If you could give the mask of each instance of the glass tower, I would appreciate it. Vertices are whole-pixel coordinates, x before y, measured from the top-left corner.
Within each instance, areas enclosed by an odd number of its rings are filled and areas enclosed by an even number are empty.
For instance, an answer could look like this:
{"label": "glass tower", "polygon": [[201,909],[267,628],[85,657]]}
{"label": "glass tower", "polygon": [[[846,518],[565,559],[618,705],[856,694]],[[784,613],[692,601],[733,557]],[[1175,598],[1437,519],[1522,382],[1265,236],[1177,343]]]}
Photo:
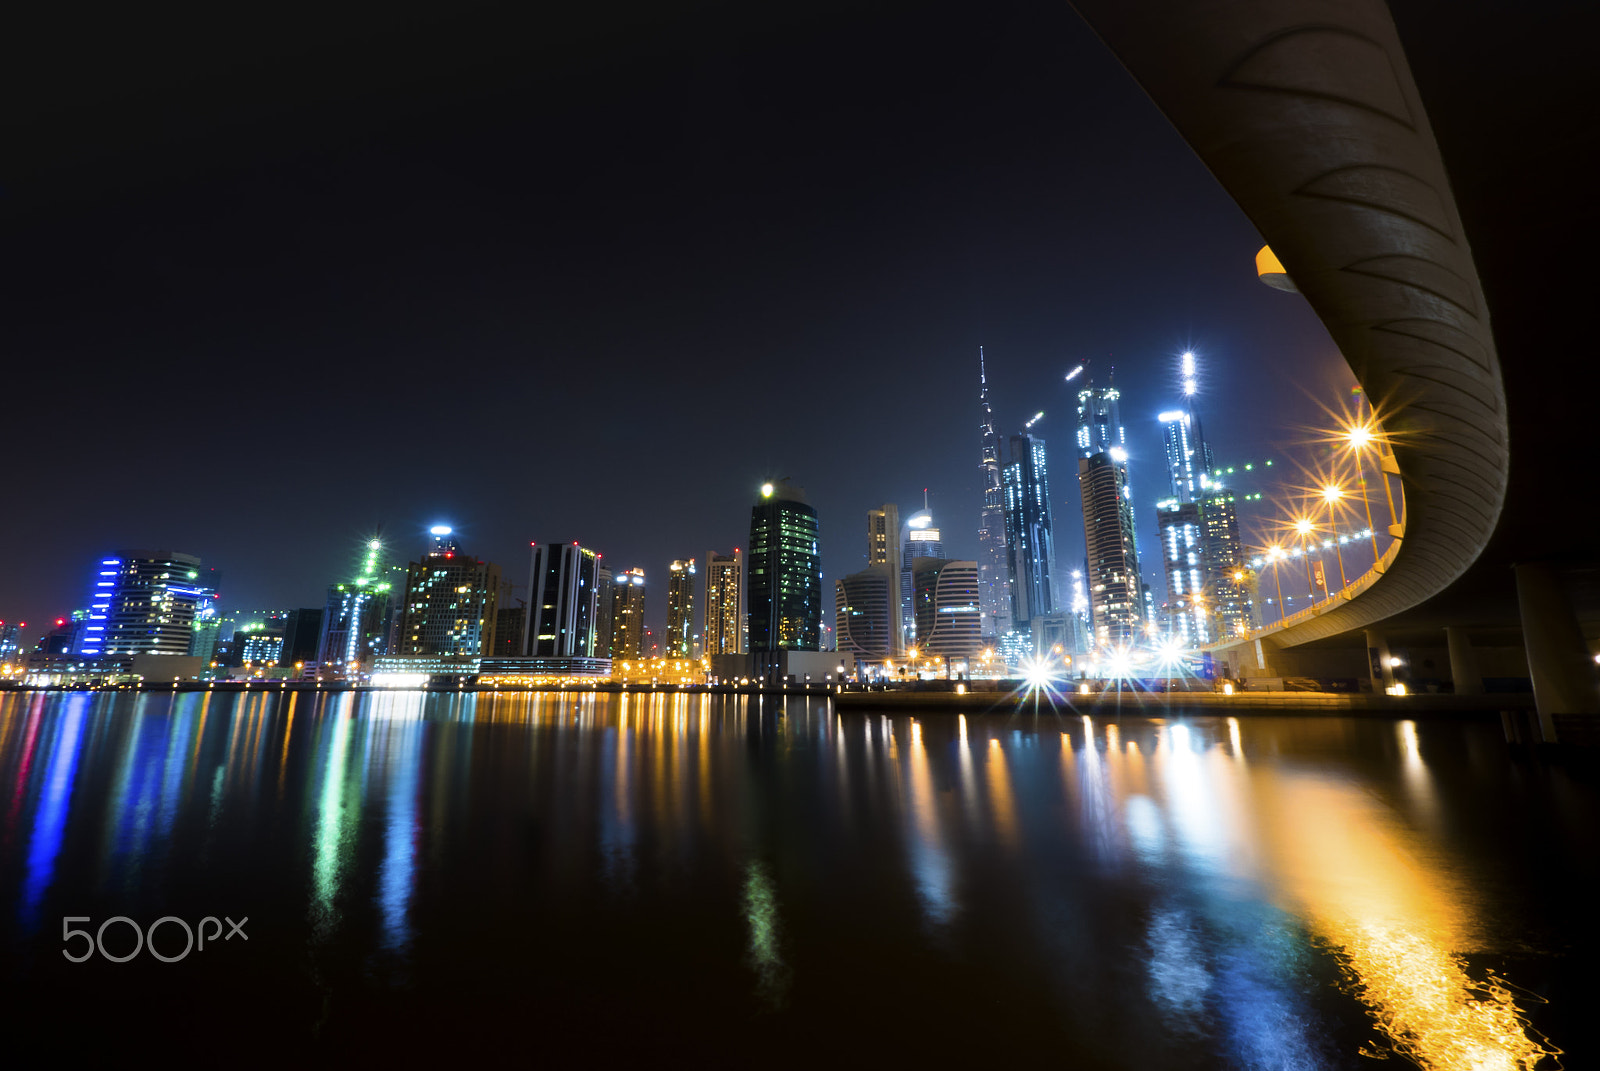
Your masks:
{"label": "glass tower", "polygon": [[748,589],[748,639],[750,652],[789,650],[821,651],[822,625],[820,559],[818,549],[818,518],[801,489],[784,480],[762,486],[760,499],[752,508]]}
{"label": "glass tower", "polygon": [[1086,577],[1094,637],[1100,645],[1129,645],[1139,637],[1145,613],[1133,527],[1133,510],[1125,482],[1125,472],[1106,451],[1079,460],[1079,476],[1086,541]]}
{"label": "glass tower", "polygon": [[530,596],[525,623],[525,654],[531,657],[595,657],[598,615],[600,557],[596,552],[573,543],[533,544],[530,574]]}
{"label": "glass tower", "polygon": [[1010,461],[1003,471],[1005,529],[1011,599],[1011,620],[1015,628],[1029,629],[1035,617],[1054,613],[1056,609],[1054,586],[1055,556],[1044,439],[1023,432],[1010,437]]}
{"label": "glass tower", "polygon": [[992,637],[997,636],[1010,629],[1011,617],[1005,512],[1001,457],[1001,444],[987,396],[986,371],[982,347],[980,347],[980,480],[983,498],[979,519],[978,583],[982,635]]}
{"label": "glass tower", "polygon": [[89,609],[77,638],[78,654],[87,657],[126,658],[136,654],[189,655],[197,613],[217,597],[201,572],[201,558],[173,551],[131,550],[114,559],[101,559],[91,593]]}
{"label": "glass tower", "polygon": [[743,639],[745,624],[744,567],[742,551],[736,547],[730,556],[710,551],[707,556],[705,615],[702,648],[704,655],[742,654],[745,650]]}
{"label": "glass tower", "polygon": [[687,658],[693,655],[694,593],[697,574],[695,560],[673,560],[669,567],[668,578],[667,605],[666,655],[670,658]]}

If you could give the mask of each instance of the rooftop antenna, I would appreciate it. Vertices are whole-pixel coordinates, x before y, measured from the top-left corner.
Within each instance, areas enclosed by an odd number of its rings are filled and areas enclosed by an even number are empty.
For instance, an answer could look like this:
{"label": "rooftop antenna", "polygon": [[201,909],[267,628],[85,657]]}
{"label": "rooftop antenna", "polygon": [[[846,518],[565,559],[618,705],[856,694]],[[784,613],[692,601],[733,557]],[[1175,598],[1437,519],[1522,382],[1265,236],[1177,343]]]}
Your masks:
{"label": "rooftop antenna", "polygon": [[924,507],[925,511],[929,511],[928,498],[928,488],[924,487]]}

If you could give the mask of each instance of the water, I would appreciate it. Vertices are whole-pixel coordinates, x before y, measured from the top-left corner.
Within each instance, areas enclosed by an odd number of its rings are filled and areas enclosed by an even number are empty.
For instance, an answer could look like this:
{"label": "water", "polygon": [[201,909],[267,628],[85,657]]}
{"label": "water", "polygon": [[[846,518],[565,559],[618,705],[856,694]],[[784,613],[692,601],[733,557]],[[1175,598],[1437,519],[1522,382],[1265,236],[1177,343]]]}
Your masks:
{"label": "water", "polygon": [[[1600,1065],[1590,1011],[1600,794],[1593,768],[1509,753],[1497,724],[1330,718],[1083,718],[1075,714],[897,717],[833,713],[826,700],[590,695],[122,695],[0,695],[0,898],[6,1052],[105,1061],[133,1052],[228,1063],[469,1059],[609,1063],[986,1065],[1039,1058],[1073,1067],[1347,1068],[1387,1054],[1396,1066],[1509,1068]],[[203,929],[209,943],[170,963],[137,946],[134,931],[169,916]],[[183,923],[167,921],[152,936],[156,952],[175,958],[186,947]]]}

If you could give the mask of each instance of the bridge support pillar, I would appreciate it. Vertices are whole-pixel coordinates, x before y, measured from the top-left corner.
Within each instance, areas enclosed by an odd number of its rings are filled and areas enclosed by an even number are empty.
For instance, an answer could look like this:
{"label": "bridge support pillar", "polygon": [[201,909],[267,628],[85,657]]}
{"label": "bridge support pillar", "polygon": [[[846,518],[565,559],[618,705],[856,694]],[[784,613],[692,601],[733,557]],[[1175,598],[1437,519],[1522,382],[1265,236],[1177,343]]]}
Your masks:
{"label": "bridge support pillar", "polygon": [[1596,686],[1595,665],[1585,643],[1577,618],[1555,568],[1542,561],[1515,565],[1520,616],[1542,739],[1552,743],[1558,741],[1558,720],[1565,721],[1567,716],[1600,716],[1600,690]]}
{"label": "bridge support pillar", "polygon": [[1466,630],[1460,627],[1445,627],[1449,659],[1454,691],[1456,695],[1484,695],[1482,675],[1474,649]]}
{"label": "bridge support pillar", "polygon": [[1364,633],[1368,650],[1369,670],[1373,694],[1387,694],[1395,683],[1390,651],[1385,634],[1368,628]]}

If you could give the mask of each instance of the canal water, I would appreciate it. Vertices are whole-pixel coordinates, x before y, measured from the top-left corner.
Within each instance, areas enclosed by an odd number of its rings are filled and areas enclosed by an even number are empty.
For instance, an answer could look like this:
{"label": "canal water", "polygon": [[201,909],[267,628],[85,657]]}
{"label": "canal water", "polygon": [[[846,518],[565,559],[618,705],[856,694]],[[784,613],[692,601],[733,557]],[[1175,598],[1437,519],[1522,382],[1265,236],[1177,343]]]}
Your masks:
{"label": "canal water", "polygon": [[524,694],[165,695],[8,693],[0,697],[0,1037],[9,1056],[102,1062],[135,1056],[239,1065],[513,1060],[541,1064],[1001,1066],[1026,1060],[1083,1068],[1352,1068],[1386,1057],[1390,1067],[1600,1067],[1600,1031],[1593,1012],[1600,795],[1593,767],[1509,751],[1497,723],[1323,717],[1084,717],[1069,708],[1025,714],[896,716],[835,713],[825,698]]}

